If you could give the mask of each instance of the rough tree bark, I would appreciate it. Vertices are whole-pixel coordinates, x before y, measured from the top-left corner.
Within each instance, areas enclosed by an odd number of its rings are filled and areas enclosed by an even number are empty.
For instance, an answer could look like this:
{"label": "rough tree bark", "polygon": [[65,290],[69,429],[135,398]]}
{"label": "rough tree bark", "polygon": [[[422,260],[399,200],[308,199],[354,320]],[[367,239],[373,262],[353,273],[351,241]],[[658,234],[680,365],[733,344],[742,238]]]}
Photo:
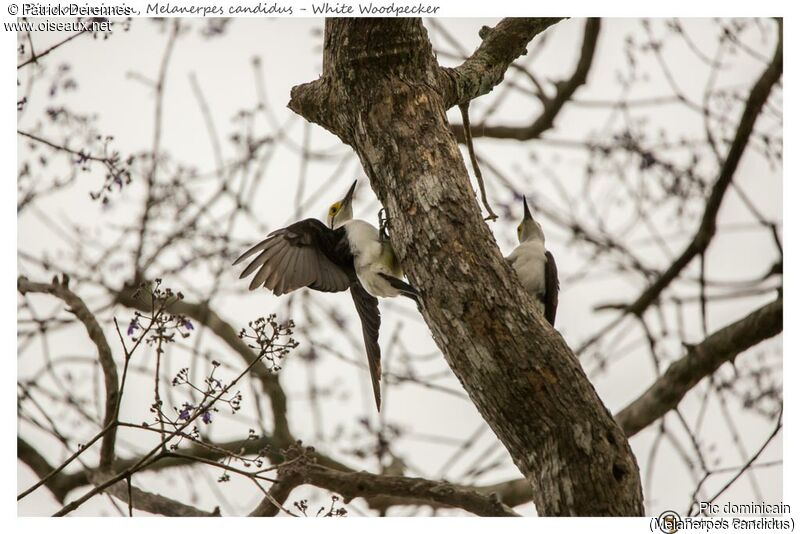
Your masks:
{"label": "rough tree bark", "polygon": [[528,41],[555,21],[539,19],[506,19],[492,30],[482,29],[483,44],[461,69],[443,69],[437,64],[426,32],[420,19],[330,19],[326,21],[322,78],[293,88],[290,109],[336,134],[356,151],[373,188],[392,218],[391,241],[411,282],[422,291],[424,303],[422,313],[442,353],[478,409],[531,485],[539,515],[642,515],[643,503],[638,467],[624,434],[602,402],[569,347],[538,313],[503,258],[477,204],[466,168],[445,115],[446,108],[487,92],[502,79],[504,67],[523,52]]}

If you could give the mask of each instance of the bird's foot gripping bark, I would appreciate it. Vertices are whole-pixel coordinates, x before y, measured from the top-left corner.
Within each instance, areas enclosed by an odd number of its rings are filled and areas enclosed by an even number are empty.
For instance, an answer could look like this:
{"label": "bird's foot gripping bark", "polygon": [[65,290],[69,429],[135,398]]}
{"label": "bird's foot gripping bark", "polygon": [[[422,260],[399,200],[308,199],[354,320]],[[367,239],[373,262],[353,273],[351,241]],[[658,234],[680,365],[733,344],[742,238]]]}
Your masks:
{"label": "bird's foot gripping bark", "polygon": [[386,208],[381,208],[378,213],[379,229],[379,234],[381,241],[388,241],[389,237],[388,235],[388,231],[390,227],[390,219],[387,214]]}

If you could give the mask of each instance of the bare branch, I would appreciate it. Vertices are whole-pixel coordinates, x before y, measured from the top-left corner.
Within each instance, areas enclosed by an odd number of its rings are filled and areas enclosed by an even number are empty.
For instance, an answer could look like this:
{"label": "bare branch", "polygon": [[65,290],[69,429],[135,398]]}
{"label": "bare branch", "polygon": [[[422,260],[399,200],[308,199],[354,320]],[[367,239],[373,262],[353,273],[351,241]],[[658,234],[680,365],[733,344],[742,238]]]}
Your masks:
{"label": "bare branch", "polygon": [[85,29],[73,34],[59,42],[51,46],[40,53],[36,54],[31,49],[31,57],[19,64],[16,69],[20,69],[30,64],[39,62],[37,61],[76,38],[90,31],[91,30]]}
{"label": "bare branch", "polygon": [[289,495],[301,482],[299,477],[291,473],[286,473],[276,482],[271,486],[268,492],[259,504],[249,515],[253,517],[267,517],[276,516],[282,509],[281,505],[285,502]]}
{"label": "bare branch", "polygon": [[[52,468],[41,477],[39,481],[18,495],[17,500],[22,499],[43,485],[50,489],[61,503],[68,492],[77,486],[70,484],[70,479],[74,476],[63,474],[64,469],[92,446],[98,440],[111,430],[115,430],[118,424],[116,420],[112,423],[107,425],[90,440],[72,454],[57,467]],[[42,461],[45,459],[27,443],[21,443],[18,437],[18,458],[28,463],[29,459],[34,463],[29,464],[36,472],[43,467]],[[80,485],[88,483],[88,473],[86,473],[83,481]]]}
{"label": "bare branch", "polygon": [[745,472],[748,472],[751,467],[761,455],[767,447],[781,430],[783,425],[783,413],[782,410],[777,420],[777,422],[773,430],[761,447],[751,457],[722,488],[720,488],[714,496],[710,498],[707,502],[712,503],[731,487]]}
{"label": "bare branch", "polygon": [[528,44],[532,39],[552,25],[561,20],[560,18],[508,18],[501,20],[494,28],[482,27],[480,34],[483,41],[476,51],[457,68],[441,68],[440,87],[445,109],[460,104],[464,104],[489,92],[503,80],[506,71],[512,62],[525,53]]}
{"label": "bare branch", "polygon": [[111,428],[115,422],[119,397],[119,383],[116,366],[112,353],[102,329],[94,315],[85,304],[82,299],[68,288],[69,279],[65,274],[60,281],[56,276],[50,284],[32,282],[24,277],[19,277],[17,283],[18,290],[23,296],[27,293],[42,293],[52,295],[62,300],[68,306],[68,310],[76,316],[83,324],[91,340],[96,345],[98,358],[103,371],[106,396],[104,421],[103,428],[109,428],[103,437],[100,454],[100,468],[110,467],[114,460],[114,452],[116,436],[116,428]]}
{"label": "bare branch", "polygon": [[[220,443],[207,443],[190,447],[183,451],[183,456],[168,456],[155,463],[149,464],[139,472],[146,471],[157,472],[164,469],[192,465],[199,459],[219,460],[235,454],[242,455],[255,454],[267,447],[274,447],[276,442],[269,436],[263,436],[256,440],[250,439],[243,439]],[[46,486],[55,493],[53,487],[63,492],[67,492],[90,483],[90,472],[82,470],[72,473],[62,475],[57,482]],[[113,465],[113,471],[122,472],[141,462],[142,457],[119,459]]]}
{"label": "bare branch", "polygon": [[496,495],[486,495],[449,483],[402,476],[380,475],[363,472],[354,472],[346,473],[313,464],[302,466],[298,471],[303,481],[339,494],[345,498],[345,502],[357,497],[369,498],[379,496],[387,496],[413,499],[418,504],[427,504],[433,506],[457,507],[480,516],[518,516],[513,510],[501,502]]}
{"label": "bare branch", "polygon": [[133,265],[136,279],[142,278],[144,273],[140,271],[142,255],[151,215],[151,211],[155,203],[154,192],[158,167],[159,153],[161,147],[163,104],[164,90],[169,64],[180,29],[180,21],[176,18],[172,23],[170,32],[160,66],[158,80],[155,87],[154,134],[151,155],[151,165],[146,175],[147,195],[139,228],[139,237]]}
{"label": "bare branch", "polygon": [[65,476],[59,472],[54,473],[54,468],[35,448],[19,436],[17,438],[17,458],[29,466],[40,479],[45,481],[44,485],[51,491],[53,495],[59,502],[63,502],[67,494],[71,488],[65,486],[64,483]]}
{"label": "bare branch", "polygon": [[672,363],[667,370],[647,391],[616,415],[616,419],[629,437],[634,435],[676,407],[683,397],[702,379],[712,374],[726,361],[733,361],[737,355],[755,345],[780,333],[783,328],[783,297],[760,308],[742,319],[723,328],[712,334],[701,343],[690,348],[686,356]]}
{"label": "bare branch", "polygon": [[634,302],[627,306],[626,312],[640,316],[647,309],[694,258],[705,251],[711,242],[716,232],[716,220],[725,194],[732,181],[752,132],[756,121],[774,86],[781,79],[783,68],[783,40],[782,23],[779,19],[778,40],[772,60],[753,87],[749,95],[733,140],[718,177],[707,200],[701,223],[694,237],[683,252]]}
{"label": "bare branch", "polygon": [[67,153],[88,161],[93,161],[107,165],[111,164],[109,157],[97,156],[78,150],[73,150],[67,146],[61,145],[26,131],[17,130],[17,134],[28,139],[47,146],[55,150]]}
{"label": "bare branch", "polygon": [[[565,104],[571,100],[577,89],[586,83],[588,74],[594,59],[596,47],[601,26],[601,21],[597,18],[591,18],[586,21],[580,57],[573,73],[569,78],[555,83],[556,91],[555,96],[548,98],[542,98],[543,108],[541,114],[528,126],[492,126],[479,124],[472,127],[472,137],[489,137],[501,139],[528,140],[539,138],[542,133],[552,128],[555,119]],[[451,129],[459,142],[465,142],[466,138],[463,124],[452,124]]]}
{"label": "bare branch", "polygon": [[486,191],[483,178],[473,145],[469,117],[469,103],[459,105],[462,117],[462,121],[464,128],[464,133],[470,159],[475,177],[478,182],[481,195],[481,199],[484,206],[488,213],[486,220],[496,220],[498,217],[491,208],[486,195]]}

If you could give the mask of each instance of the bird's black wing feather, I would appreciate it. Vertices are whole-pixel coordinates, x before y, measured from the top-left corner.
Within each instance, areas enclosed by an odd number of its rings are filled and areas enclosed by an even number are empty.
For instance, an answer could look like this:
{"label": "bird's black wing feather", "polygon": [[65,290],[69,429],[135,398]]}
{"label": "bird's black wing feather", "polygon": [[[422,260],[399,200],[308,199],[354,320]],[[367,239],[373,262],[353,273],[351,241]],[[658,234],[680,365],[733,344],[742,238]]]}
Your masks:
{"label": "bird's black wing feather", "polygon": [[421,303],[419,291],[415,288],[403,280],[384,273],[377,273],[394,288],[401,292],[400,294],[414,300],[417,304]]}
{"label": "bird's black wing feather", "polygon": [[381,405],[381,392],[380,388],[381,370],[381,354],[378,339],[380,323],[380,314],[377,298],[371,295],[362,287],[360,283],[356,282],[350,288],[351,294],[362,325],[362,330],[376,405],[379,412]]}
{"label": "bird's black wing feather", "polygon": [[240,256],[233,264],[236,265],[259,252],[239,277],[244,278],[255,273],[249,286],[251,290],[263,286],[280,295],[305,287],[326,292],[346,291],[351,285],[352,258],[344,258],[344,262],[337,262],[333,252],[344,235],[343,232],[332,230],[316,219],[305,219],[273,232],[264,240],[252,247]]}
{"label": "bird's black wing feather", "polygon": [[557,268],[555,260],[552,254],[546,250],[545,279],[545,293],[544,297],[545,313],[546,320],[552,325],[554,325],[558,303],[559,284]]}

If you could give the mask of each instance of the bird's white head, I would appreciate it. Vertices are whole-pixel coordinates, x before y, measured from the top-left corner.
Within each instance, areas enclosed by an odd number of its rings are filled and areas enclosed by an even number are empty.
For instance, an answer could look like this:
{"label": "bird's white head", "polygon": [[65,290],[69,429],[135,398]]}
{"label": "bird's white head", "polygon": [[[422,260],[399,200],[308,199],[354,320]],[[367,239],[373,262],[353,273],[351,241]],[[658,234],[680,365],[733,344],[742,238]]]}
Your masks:
{"label": "bird's white head", "polygon": [[327,214],[327,222],[329,227],[333,229],[337,228],[346,222],[351,220],[353,216],[352,204],[353,196],[357,183],[357,179],[351,186],[343,199],[332,204],[329,208]]}
{"label": "bird's white head", "polygon": [[520,243],[537,240],[543,243],[545,239],[543,231],[540,225],[533,217],[529,209],[526,198],[523,196],[524,214],[523,219],[517,228],[517,234]]}

